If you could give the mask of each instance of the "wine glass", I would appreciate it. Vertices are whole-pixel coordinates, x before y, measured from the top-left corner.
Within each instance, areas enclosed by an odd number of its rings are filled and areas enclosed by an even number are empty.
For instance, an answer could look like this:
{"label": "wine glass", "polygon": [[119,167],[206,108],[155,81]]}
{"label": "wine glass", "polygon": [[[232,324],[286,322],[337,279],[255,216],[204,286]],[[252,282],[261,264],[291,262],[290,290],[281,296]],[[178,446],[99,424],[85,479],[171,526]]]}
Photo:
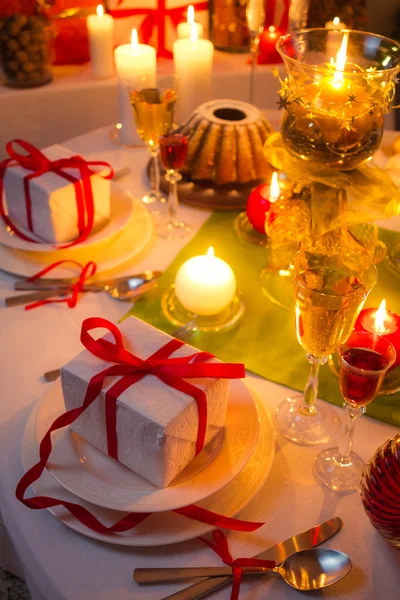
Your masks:
{"label": "wine glass", "polygon": [[246,7],[246,21],[250,36],[251,69],[250,79],[249,98],[251,104],[254,100],[254,86],[255,68],[257,63],[260,35],[263,30],[265,19],[265,0],[248,0]]}
{"label": "wine glass", "polygon": [[162,236],[171,239],[185,237],[191,230],[190,226],[178,219],[178,201],[177,184],[182,178],[180,171],[184,164],[188,147],[188,137],[179,133],[168,133],[160,137],[160,145],[161,161],[166,171],[166,179],[169,183],[169,193],[167,203],[169,217],[167,221],[159,223],[158,233]]}
{"label": "wine glass", "polygon": [[360,485],[362,475],[365,465],[362,459],[352,451],[356,418],[364,413],[368,404],[373,401],[382,383],[387,371],[395,361],[396,353],[394,346],[386,339],[372,332],[354,331],[345,343],[339,347],[340,366],[340,389],[344,399],[344,404],[348,417],[340,438],[338,447],[330,448],[322,452],[318,455],[314,464],[314,472],[317,479],[326,486],[335,491],[348,491],[358,489]]}
{"label": "wine glass", "polygon": [[315,406],[318,388],[318,374],[320,366],[326,362],[329,355],[336,351],[340,344],[344,343],[350,335],[357,316],[369,292],[375,283],[377,276],[376,268],[365,253],[354,248],[350,249],[339,246],[333,249],[309,250],[301,250],[295,254],[289,267],[295,291],[296,331],[299,343],[307,353],[307,357],[311,365],[310,374],[303,394],[289,398],[278,407],[276,413],[277,423],[283,435],[292,441],[300,444],[311,445],[327,441],[334,433],[338,425],[338,420],[333,410],[325,402]]}
{"label": "wine glass", "polygon": [[177,97],[176,84],[159,87],[154,87],[154,81],[144,76],[139,76],[134,80],[128,82],[132,107],[138,133],[148,147],[152,160],[152,190],[145,194],[142,199],[147,205],[158,204],[167,202],[160,190],[160,172],[159,157],[160,151],[159,142],[160,136],[167,133],[173,126],[174,109]]}

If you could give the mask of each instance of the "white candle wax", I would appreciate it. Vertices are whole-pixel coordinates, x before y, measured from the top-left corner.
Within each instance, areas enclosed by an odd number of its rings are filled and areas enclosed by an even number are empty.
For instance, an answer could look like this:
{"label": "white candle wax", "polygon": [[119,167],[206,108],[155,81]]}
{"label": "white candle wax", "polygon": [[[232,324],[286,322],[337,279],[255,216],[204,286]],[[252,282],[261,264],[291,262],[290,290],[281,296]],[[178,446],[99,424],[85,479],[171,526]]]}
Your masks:
{"label": "white candle wax", "polygon": [[331,57],[335,57],[339,49],[343,35],[339,32],[342,30],[347,28],[346,24],[340,21],[339,17],[335,17],[332,21],[325,22],[325,28],[329,30],[328,32],[326,44],[326,53],[328,57],[328,61]]}
{"label": "white candle wax", "polygon": [[216,314],[227,308],[235,296],[236,290],[236,279],[231,267],[223,260],[214,256],[213,249],[209,248],[207,255],[197,256],[187,260],[179,269],[175,281],[175,293],[180,303],[188,310],[198,315],[207,316]]}
{"label": "white candle wax", "polygon": [[91,67],[94,77],[99,78],[107,78],[112,76],[114,72],[113,51],[113,34],[114,22],[112,16],[104,13],[103,5],[97,6],[97,14],[88,16],[87,21],[87,25],[89,40]]}
{"label": "white candle wax", "polygon": [[173,54],[175,74],[179,82],[179,90],[176,110],[178,123],[185,120],[198,105],[210,99],[211,91],[213,63],[214,47],[212,43],[208,40],[202,39],[197,39],[197,28],[193,25],[190,39],[179,39],[174,42],[173,47]]}

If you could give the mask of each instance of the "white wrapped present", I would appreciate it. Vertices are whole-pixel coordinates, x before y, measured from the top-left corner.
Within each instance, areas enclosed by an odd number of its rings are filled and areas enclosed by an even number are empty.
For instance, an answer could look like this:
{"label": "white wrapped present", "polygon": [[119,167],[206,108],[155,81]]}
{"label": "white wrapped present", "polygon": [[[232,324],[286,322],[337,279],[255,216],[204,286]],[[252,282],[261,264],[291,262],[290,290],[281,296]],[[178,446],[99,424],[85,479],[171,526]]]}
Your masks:
{"label": "white wrapped present", "polygon": [[[199,425],[199,412],[194,398],[166,384],[154,375],[146,374],[143,378],[131,385],[117,398],[116,421],[116,433],[118,448],[118,461],[159,487],[165,487],[194,459]],[[100,359],[87,350],[85,350],[61,369],[62,386],[66,410],[82,406],[91,377],[114,364]],[[120,378],[107,376],[100,395],[70,427],[87,441],[102,451],[108,453],[105,407],[105,393]],[[132,354],[142,360],[150,357],[173,338],[137,318],[130,317],[119,326],[125,348]],[[185,380],[204,391],[207,399],[207,423],[205,439],[206,446],[225,425],[229,388],[229,379],[203,378]],[[171,358],[188,356],[199,352],[185,343],[171,354]],[[112,335],[108,334],[103,339],[113,341]],[[208,359],[207,362],[221,363],[216,359]]]}
{"label": "white wrapped present", "polygon": [[[50,171],[29,180],[29,188],[31,211],[31,222],[29,222],[24,184],[24,179],[33,172],[19,165],[8,166],[4,176],[4,191],[8,215],[12,223],[24,233],[31,237],[48,243],[61,244],[71,242],[79,237],[77,200],[74,184],[55,172]],[[94,209],[94,224],[93,229],[98,229],[106,223],[110,215],[110,180],[103,177],[109,173],[109,168],[103,167],[90,167],[96,172],[89,177],[93,195]],[[60,145],[52,145],[40,151],[51,161],[73,157],[74,153]],[[64,172],[80,180],[80,171],[76,168],[64,168]],[[82,180],[80,184],[83,190]]]}

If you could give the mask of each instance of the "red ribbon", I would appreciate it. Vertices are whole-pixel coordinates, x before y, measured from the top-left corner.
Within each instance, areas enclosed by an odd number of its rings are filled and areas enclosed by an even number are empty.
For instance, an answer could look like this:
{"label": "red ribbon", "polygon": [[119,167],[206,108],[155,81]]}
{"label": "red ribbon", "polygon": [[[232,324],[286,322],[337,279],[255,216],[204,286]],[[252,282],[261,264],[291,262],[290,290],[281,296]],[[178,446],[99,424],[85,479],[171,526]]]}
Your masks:
{"label": "red ribbon", "polygon": [[222,531],[218,530],[213,532],[214,543],[202,537],[198,538],[209,546],[222,560],[228,566],[232,567],[233,577],[232,591],[230,600],[238,600],[240,591],[240,586],[243,573],[242,568],[245,567],[259,567],[274,568],[276,565],[275,561],[265,560],[254,558],[240,558],[234,559],[230,553],[226,537]]}
{"label": "red ribbon", "polygon": [[66,298],[45,299],[26,305],[24,310],[28,310],[51,303],[57,303],[66,302],[69,308],[74,308],[76,305],[78,300],[79,294],[84,292],[84,285],[86,281],[96,273],[97,265],[92,260],[83,266],[78,261],[72,260],[61,260],[48,266],[31,277],[27,279],[28,282],[32,282],[42,277],[59,266],[64,263],[71,263],[76,265],[82,270],[76,282],[66,289],[66,293],[71,292],[70,296]]}
{"label": "red ribbon", "polygon": [[[7,168],[14,166],[20,166],[32,172],[24,177],[24,188],[28,228],[33,233],[32,203],[30,193],[30,181],[47,173],[52,172],[74,184],[78,218],[78,228],[79,234],[77,239],[64,245],[53,245],[57,248],[64,249],[85,241],[92,231],[94,220],[94,202],[90,176],[95,173],[89,166],[100,166],[109,168],[109,173],[101,177],[108,179],[112,179],[114,172],[110,165],[103,161],[87,161],[78,155],[53,161],[49,160],[41,151],[26,141],[17,139],[7,143],[6,148],[9,157],[0,163],[0,216],[13,233],[23,240],[38,243],[35,239],[22,232],[11,220],[5,209],[3,194],[3,181]],[[74,177],[64,169],[78,169],[80,177]],[[13,144],[17,144],[28,154],[22,154],[13,149]]]}
{"label": "red ribbon", "polygon": [[[176,7],[169,9],[166,8],[166,0],[158,0],[158,5],[156,9],[140,8],[133,8],[110,10],[107,12],[114,18],[123,18],[140,15],[146,15],[139,28],[139,34],[141,42],[148,44],[152,36],[155,27],[157,27],[157,56],[161,58],[172,58],[172,52],[166,49],[165,44],[165,27],[166,17],[170,18],[175,28],[184,19],[187,9],[187,5]],[[197,11],[208,10],[208,2],[198,2],[193,4],[194,7]],[[122,5],[124,0],[119,0],[118,6]]]}
{"label": "red ribbon", "polygon": [[[207,406],[204,392],[188,382],[184,378],[214,377],[231,379],[244,377],[245,373],[243,364],[205,363],[212,355],[205,352],[200,352],[184,357],[169,356],[184,344],[180,340],[173,339],[147,359],[143,360],[130,353],[124,346],[121,333],[115,325],[102,318],[89,318],[82,323],[81,341],[90,352],[101,359],[114,364],[95,375],[90,380],[82,406],[65,412],[56,419],[41,441],[39,451],[40,460],[21,478],[16,490],[16,497],[26,506],[32,509],[41,509],[62,505],[81,522],[91,529],[99,533],[111,533],[127,531],[145,519],[151,513],[131,513],[126,515],[113,526],[107,527],[99,521],[85,508],[77,504],[45,496],[24,499],[27,488],[42,475],[52,450],[51,433],[71,424],[94,402],[99,395],[106,377],[115,376],[121,377],[107,391],[105,398],[108,453],[114,458],[118,459],[118,452],[116,432],[116,400],[122,392],[148,374],[154,375],[166,384],[193,397],[197,403],[199,414],[199,427],[196,445],[196,455],[203,448],[207,422]],[[179,514],[215,526],[241,531],[254,531],[264,524],[228,518],[200,507],[191,505],[175,510]],[[88,332],[99,327],[105,328],[113,335],[115,343],[102,339],[95,340]]]}

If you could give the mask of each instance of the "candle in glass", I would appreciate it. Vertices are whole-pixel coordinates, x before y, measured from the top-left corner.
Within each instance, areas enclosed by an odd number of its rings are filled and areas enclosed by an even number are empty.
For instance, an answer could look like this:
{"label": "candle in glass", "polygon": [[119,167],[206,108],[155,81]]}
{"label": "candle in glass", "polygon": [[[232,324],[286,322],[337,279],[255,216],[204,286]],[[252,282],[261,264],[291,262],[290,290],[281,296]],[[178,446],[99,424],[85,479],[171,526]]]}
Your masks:
{"label": "candle in glass", "polygon": [[360,314],[355,325],[355,330],[360,331],[364,330],[368,332],[375,333],[388,340],[394,347],[396,351],[396,358],[391,368],[397,367],[400,363],[400,316],[393,312],[386,309],[386,300],[383,299],[378,309],[370,308],[364,309]]}
{"label": "candle in glass", "polygon": [[177,26],[177,35],[179,39],[185,39],[190,38],[193,23],[197,29],[197,34],[198,38],[202,38],[204,34],[204,28],[202,24],[195,21],[195,13],[193,5],[189,5],[187,11],[187,21],[179,23]]}
{"label": "candle in glass", "polygon": [[206,255],[197,256],[189,259],[178,270],[175,281],[175,293],[181,304],[188,310],[198,315],[207,316],[218,314],[228,307],[236,294],[236,280],[232,269],[225,261],[215,256],[213,247],[210,247]]}
{"label": "candle in glass", "polygon": [[89,15],[87,19],[87,25],[89,40],[91,68],[94,77],[99,78],[107,78],[112,76],[114,72],[113,49],[113,30],[114,24],[112,16],[104,13],[103,5],[97,5],[96,15]]}

